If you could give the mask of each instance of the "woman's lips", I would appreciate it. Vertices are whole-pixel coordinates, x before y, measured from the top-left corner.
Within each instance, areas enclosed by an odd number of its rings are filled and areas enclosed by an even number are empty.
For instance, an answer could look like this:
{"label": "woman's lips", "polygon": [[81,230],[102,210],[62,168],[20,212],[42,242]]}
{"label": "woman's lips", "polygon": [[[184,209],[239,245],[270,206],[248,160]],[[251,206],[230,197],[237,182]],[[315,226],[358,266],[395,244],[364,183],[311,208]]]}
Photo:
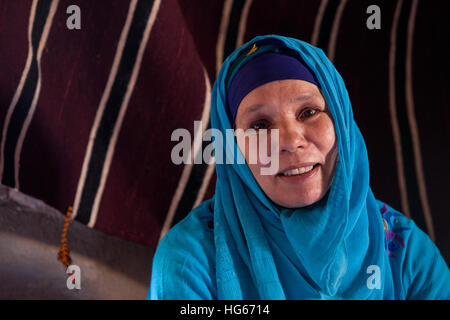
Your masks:
{"label": "woman's lips", "polygon": [[281,174],[281,173],[276,176],[284,181],[292,183],[301,183],[306,181],[310,178],[315,176],[320,168],[320,164],[317,163],[313,165],[313,169],[307,172],[296,175],[293,175],[289,176]]}
{"label": "woman's lips", "polygon": [[289,166],[290,167],[286,167],[279,171],[278,175],[286,175],[287,172],[298,169],[304,169],[310,167],[315,166],[319,164],[318,162],[302,162]]}

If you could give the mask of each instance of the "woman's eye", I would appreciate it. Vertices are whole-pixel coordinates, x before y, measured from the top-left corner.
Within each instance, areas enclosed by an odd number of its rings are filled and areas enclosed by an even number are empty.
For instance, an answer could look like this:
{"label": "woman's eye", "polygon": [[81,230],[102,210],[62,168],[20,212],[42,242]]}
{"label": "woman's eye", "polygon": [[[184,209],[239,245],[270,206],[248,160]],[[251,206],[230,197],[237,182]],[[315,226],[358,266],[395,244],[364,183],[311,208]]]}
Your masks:
{"label": "woman's eye", "polygon": [[267,121],[260,120],[255,122],[254,122],[248,127],[255,130],[267,129],[269,125],[267,122]]}
{"label": "woman's eye", "polygon": [[317,114],[317,113],[321,111],[315,108],[308,108],[302,112],[301,113],[299,117],[299,118],[304,119],[310,118],[311,117]]}

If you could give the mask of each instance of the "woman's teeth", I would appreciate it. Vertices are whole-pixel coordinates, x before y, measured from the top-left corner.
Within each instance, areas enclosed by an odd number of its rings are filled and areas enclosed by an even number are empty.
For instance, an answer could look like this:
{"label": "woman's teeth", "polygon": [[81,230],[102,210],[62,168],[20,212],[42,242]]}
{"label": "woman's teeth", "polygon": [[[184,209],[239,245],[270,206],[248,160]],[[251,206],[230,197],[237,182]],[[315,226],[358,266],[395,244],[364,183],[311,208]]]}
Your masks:
{"label": "woman's teeth", "polygon": [[307,166],[309,167],[305,167],[289,170],[287,171],[282,173],[283,176],[292,176],[302,174],[310,171],[315,167],[313,166]]}

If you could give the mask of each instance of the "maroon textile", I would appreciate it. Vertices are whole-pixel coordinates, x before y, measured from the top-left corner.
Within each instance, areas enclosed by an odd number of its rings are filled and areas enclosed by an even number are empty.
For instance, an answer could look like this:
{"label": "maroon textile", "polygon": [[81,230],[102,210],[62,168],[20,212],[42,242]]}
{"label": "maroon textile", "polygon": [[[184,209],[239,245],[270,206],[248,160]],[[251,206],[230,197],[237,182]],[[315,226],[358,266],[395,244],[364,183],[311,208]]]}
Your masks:
{"label": "maroon textile", "polygon": [[[216,176],[207,163],[188,166],[172,164],[170,151],[179,142],[171,141],[171,133],[178,128],[185,128],[194,134],[194,120],[200,120],[221,61],[239,45],[239,36],[245,42],[257,35],[276,34],[294,37],[317,45],[331,58],[344,79],[352,102],[355,117],[367,144],[371,169],[371,186],[376,197],[412,217],[420,227],[434,239],[446,260],[450,261],[449,217],[446,203],[449,193],[450,172],[446,166],[450,161],[449,39],[446,12],[440,3],[427,7],[424,1],[260,1],[123,0],[99,1],[77,0],[1,0],[0,5],[0,73],[1,183],[33,196],[64,212],[68,206],[74,206],[75,219],[98,230],[155,248],[165,224],[172,225],[185,217],[197,201],[213,196]],[[381,11],[381,29],[369,30],[366,25],[368,5],[377,4]],[[66,25],[69,5],[77,5],[81,11],[81,30],[69,30]]]}

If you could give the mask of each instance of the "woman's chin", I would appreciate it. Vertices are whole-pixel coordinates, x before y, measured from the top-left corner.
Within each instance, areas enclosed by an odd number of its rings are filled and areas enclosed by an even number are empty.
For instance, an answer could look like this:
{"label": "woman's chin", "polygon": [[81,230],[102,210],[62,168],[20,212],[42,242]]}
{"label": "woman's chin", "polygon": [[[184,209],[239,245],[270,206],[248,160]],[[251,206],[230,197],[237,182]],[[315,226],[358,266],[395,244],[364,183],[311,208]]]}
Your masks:
{"label": "woman's chin", "polygon": [[315,193],[310,193],[306,195],[299,196],[297,195],[293,195],[287,198],[285,193],[282,197],[276,197],[276,199],[272,199],[274,202],[283,207],[291,209],[300,208],[304,207],[309,206],[319,201],[323,196],[323,192],[319,192]]}

